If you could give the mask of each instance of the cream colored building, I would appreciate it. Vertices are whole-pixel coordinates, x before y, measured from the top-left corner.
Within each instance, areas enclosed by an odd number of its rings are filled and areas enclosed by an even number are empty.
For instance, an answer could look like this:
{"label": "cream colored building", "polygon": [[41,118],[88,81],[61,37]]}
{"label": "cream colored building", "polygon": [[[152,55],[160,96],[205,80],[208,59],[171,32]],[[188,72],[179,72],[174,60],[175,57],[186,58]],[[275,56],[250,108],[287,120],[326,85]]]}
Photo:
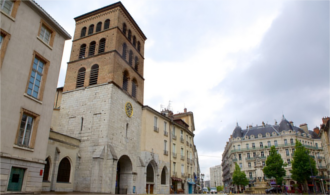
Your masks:
{"label": "cream colored building", "polygon": [[224,185],[222,183],[222,169],[221,165],[216,165],[218,166],[211,167],[210,170],[210,183],[211,187],[215,187]]}
{"label": "cream colored building", "polygon": [[37,192],[42,190],[43,173],[51,121],[52,109],[65,41],[71,39],[70,35],[42,8],[33,0],[19,1],[4,0],[0,2],[0,36],[0,55],[1,111],[1,142],[0,160],[1,164],[0,181],[0,194],[14,191],[27,192]]}
{"label": "cream colored building", "polygon": [[322,122],[320,130],[320,134],[322,142],[323,152],[324,150],[325,163],[327,171],[327,174],[323,176],[325,177],[323,179],[326,181],[325,190],[330,191],[330,117],[324,117],[323,119],[322,117]]}
{"label": "cream colored building", "polygon": [[[285,180],[285,184],[291,189],[296,182],[291,179],[291,163],[293,156],[296,139],[302,143],[307,148],[311,151],[310,155],[314,158],[320,175],[326,174],[325,162],[320,138],[317,134],[319,129],[314,129],[314,131],[308,130],[307,124],[303,124],[298,127],[294,126],[293,122],[289,122],[283,117],[279,124],[275,123],[274,125],[266,124],[263,122],[261,126],[254,126],[256,127],[249,126],[245,129],[243,129],[237,125],[234,130],[229,140],[227,143],[222,156],[222,161],[223,181],[225,189],[227,192],[233,187],[231,183],[232,179],[232,175],[235,167],[234,163],[236,162],[246,174],[250,182],[250,186],[253,186],[254,182],[256,181],[255,170],[256,157],[260,157],[263,165],[265,164],[266,159],[269,154],[269,150],[271,146],[275,146],[281,155],[284,162],[289,164],[285,167],[286,173]],[[320,189],[319,183],[316,189]],[[268,181],[272,179],[264,178]]]}

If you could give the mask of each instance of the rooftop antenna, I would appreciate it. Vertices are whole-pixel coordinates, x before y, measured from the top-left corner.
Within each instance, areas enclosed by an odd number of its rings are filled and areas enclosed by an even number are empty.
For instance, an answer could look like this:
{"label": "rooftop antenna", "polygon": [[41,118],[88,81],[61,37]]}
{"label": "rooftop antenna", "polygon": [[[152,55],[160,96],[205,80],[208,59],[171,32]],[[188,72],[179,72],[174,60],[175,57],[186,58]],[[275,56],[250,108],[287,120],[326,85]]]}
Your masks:
{"label": "rooftop antenna", "polygon": [[169,101],[169,104],[167,109],[170,110],[171,110],[171,101]]}

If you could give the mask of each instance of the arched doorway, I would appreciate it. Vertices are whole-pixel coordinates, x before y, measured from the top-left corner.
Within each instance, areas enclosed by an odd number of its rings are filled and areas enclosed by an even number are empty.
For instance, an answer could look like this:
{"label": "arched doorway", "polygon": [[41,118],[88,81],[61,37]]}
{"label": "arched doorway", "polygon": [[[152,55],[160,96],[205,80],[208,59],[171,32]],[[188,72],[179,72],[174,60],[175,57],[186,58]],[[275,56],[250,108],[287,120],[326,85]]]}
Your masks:
{"label": "arched doorway", "polygon": [[290,187],[292,192],[293,190],[293,194],[295,191],[295,182],[294,181],[290,181]]}
{"label": "arched doorway", "polygon": [[146,193],[149,194],[153,194],[155,188],[156,178],[155,176],[157,171],[157,166],[155,162],[153,161],[151,161],[148,165],[146,169]]}
{"label": "arched doorway", "polygon": [[119,160],[117,164],[116,179],[115,193],[118,194],[127,194],[129,189],[133,188],[132,187],[132,179],[133,181],[132,174],[132,164],[130,159],[128,156],[124,155]]}

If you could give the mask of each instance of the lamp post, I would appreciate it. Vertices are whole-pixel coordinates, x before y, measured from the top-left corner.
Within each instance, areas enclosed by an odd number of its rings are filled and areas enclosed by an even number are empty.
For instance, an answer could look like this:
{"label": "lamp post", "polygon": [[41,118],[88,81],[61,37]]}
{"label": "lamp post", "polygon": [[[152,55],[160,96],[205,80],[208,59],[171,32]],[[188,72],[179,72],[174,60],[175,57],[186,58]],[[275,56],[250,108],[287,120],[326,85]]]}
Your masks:
{"label": "lamp post", "polygon": [[202,172],[201,176],[202,184],[202,194],[203,192],[204,185],[203,180],[204,178],[204,174]]}

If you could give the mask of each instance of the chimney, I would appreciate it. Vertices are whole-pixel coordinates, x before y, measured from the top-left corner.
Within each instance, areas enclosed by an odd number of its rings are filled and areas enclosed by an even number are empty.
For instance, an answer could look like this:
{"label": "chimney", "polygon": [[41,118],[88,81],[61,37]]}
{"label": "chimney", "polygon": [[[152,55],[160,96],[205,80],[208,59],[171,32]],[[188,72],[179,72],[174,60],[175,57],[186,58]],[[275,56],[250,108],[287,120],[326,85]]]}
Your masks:
{"label": "chimney", "polygon": [[265,127],[265,124],[263,120],[262,122],[262,126]]}
{"label": "chimney", "polygon": [[184,113],[188,112],[187,111],[187,108],[184,108]]}
{"label": "chimney", "polygon": [[277,121],[275,119],[275,125],[277,125]]}
{"label": "chimney", "polygon": [[319,134],[320,131],[319,128],[320,127],[316,127],[312,130],[317,134]]}
{"label": "chimney", "polygon": [[304,123],[299,126],[299,127],[304,130],[305,133],[308,133],[308,127],[306,123]]}
{"label": "chimney", "polygon": [[249,125],[249,128],[252,128],[252,125]]}
{"label": "chimney", "polygon": [[294,126],[293,121],[288,122],[290,123],[292,127]]}
{"label": "chimney", "polygon": [[324,124],[325,124],[329,121],[330,117],[326,117],[322,118],[323,125]]}

